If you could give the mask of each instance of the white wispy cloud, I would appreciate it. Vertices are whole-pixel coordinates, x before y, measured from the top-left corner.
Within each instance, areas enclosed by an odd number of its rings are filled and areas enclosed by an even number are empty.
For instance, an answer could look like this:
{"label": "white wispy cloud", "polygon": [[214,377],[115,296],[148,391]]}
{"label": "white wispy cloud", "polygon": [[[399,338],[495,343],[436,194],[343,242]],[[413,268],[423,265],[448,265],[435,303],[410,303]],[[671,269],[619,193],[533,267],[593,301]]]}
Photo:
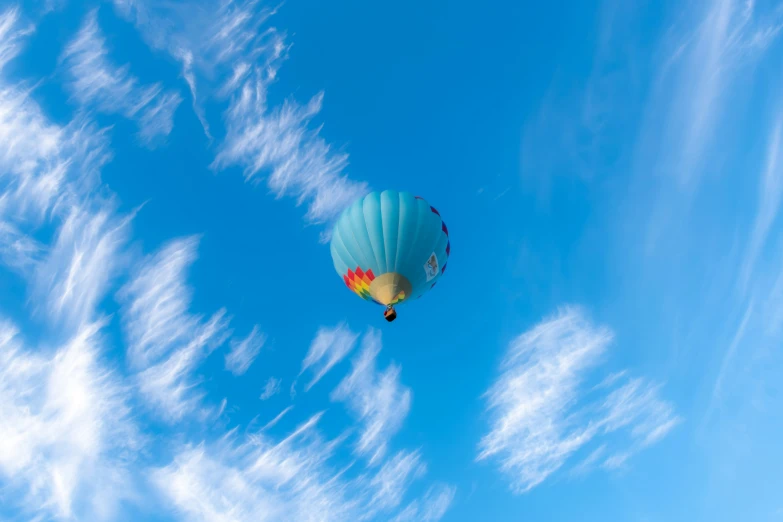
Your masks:
{"label": "white wispy cloud", "polygon": [[187,2],[161,2],[115,0],[114,5],[120,15],[136,24],[143,38],[152,48],[165,51],[182,64],[182,75],[190,90],[194,109],[201,122],[207,136],[211,138],[201,99],[214,95],[221,97],[228,96],[247,78],[253,66],[264,72],[267,79],[273,79],[281,62],[285,57],[288,47],[285,43],[285,35],[273,27],[263,28],[264,24],[276,10],[255,0],[244,0],[227,2],[220,0],[209,0],[200,3],[198,9],[192,9]]}
{"label": "white wispy cloud", "polygon": [[34,295],[37,302],[45,302],[53,322],[61,321],[74,327],[99,319],[95,315],[100,301],[105,295],[112,280],[122,268],[120,258],[122,249],[129,235],[129,218],[115,218],[108,209],[90,213],[81,208],[73,208],[59,227],[56,239],[46,258],[36,266]]}
{"label": "white wispy cloud", "polygon": [[5,220],[37,226],[48,216],[67,212],[88,197],[96,200],[101,195],[95,193],[100,181],[100,170],[112,157],[104,132],[79,116],[63,128],[51,122],[43,115],[39,105],[30,97],[29,90],[0,81],[0,185],[3,189],[0,195],[0,213]]}
{"label": "white wispy cloud", "polygon": [[225,357],[225,365],[226,369],[236,375],[241,375],[246,372],[259,354],[267,339],[266,335],[261,332],[258,326],[254,326],[249,335],[244,339],[240,341],[232,339],[230,352]]}
{"label": "white wispy cloud", "polygon": [[[0,328],[0,472],[15,509],[31,518],[114,519],[119,503],[133,495],[132,471],[128,460],[138,448],[138,435],[126,401],[130,390],[100,361],[103,346],[101,332],[106,323],[96,309],[117,270],[118,250],[124,239],[126,222],[111,216],[99,187],[100,169],[111,157],[105,133],[80,115],[63,127],[49,121],[32,95],[32,88],[0,78],[0,221],[2,225],[2,261],[32,280],[32,306],[47,309],[48,317],[37,325],[36,337],[46,338],[54,323],[65,322],[70,328],[51,339],[46,346],[31,348],[21,340],[16,327],[5,321]],[[18,10],[12,9],[0,14],[0,53],[3,65],[20,53],[24,35],[30,34],[32,27],[19,27]],[[30,236],[45,222],[58,228],[52,245],[41,244]]]}
{"label": "white wispy cloud", "polygon": [[196,388],[199,382],[193,373],[212,351],[225,342],[228,323],[223,312],[219,311],[203,324],[199,323],[198,328],[190,337],[186,343],[172,350],[168,356],[138,373],[138,383],[141,394],[168,420],[173,422],[180,420],[186,415],[197,412],[206,394]]}
{"label": "white wispy cloud", "polygon": [[271,420],[264,425],[259,431],[263,432],[264,431],[274,426],[282,420],[282,418],[294,408],[292,405],[287,407],[283,410]]}
{"label": "white wispy cloud", "polygon": [[320,328],[311,344],[307,354],[303,361],[300,376],[309,368],[314,374],[312,380],[305,386],[305,392],[311,388],[330,370],[350,353],[356,345],[359,335],[351,331],[347,325],[343,323],[333,328]]}
{"label": "white wispy cloud", "polygon": [[368,505],[369,512],[388,511],[399,506],[412,481],[422,477],[426,472],[426,465],[421,462],[421,456],[418,451],[412,452],[401,451],[386,461],[369,481],[368,487],[372,492]]}
{"label": "white wispy cloud", "polygon": [[783,270],[777,274],[774,282],[771,284],[769,294],[765,303],[764,324],[767,335],[779,335],[783,326]]}
{"label": "white wispy cloud", "polygon": [[[646,447],[659,441],[683,420],[676,413],[671,403],[665,401],[660,398],[661,384],[650,382],[642,378],[631,378],[624,384],[610,392],[603,404],[604,413],[600,424],[603,431],[607,433],[626,428],[630,431],[629,435],[640,448]],[[631,452],[625,451],[629,456]]]}
{"label": "white wispy cloud", "polygon": [[149,365],[160,359],[173,346],[184,343],[181,339],[187,339],[196,328],[197,318],[188,313],[193,293],[186,280],[186,271],[196,259],[199,237],[192,236],[171,241],[141,263],[132,281],[126,284],[118,295],[125,305],[124,316],[128,339],[128,356],[132,366],[141,367]]}
{"label": "white wispy cloud", "polygon": [[[100,179],[100,169],[112,158],[105,130],[97,128],[82,115],[78,115],[67,125],[61,126],[49,121],[32,95],[33,89],[22,82],[14,83],[0,74],[0,219],[21,233],[26,235],[26,228],[39,226],[47,216],[68,214],[74,206],[82,205],[86,198],[98,201],[102,196],[97,190]],[[3,66],[21,53],[25,39],[33,30],[31,26],[23,26],[17,9],[11,8],[0,14],[0,54]]]}
{"label": "white wispy cloud", "polygon": [[[783,22],[783,10],[770,4],[740,0],[721,0],[701,5],[692,10],[678,11],[679,16],[661,43],[656,62],[657,71],[645,107],[641,127],[633,130],[638,136],[634,149],[632,162],[639,191],[645,193],[646,201],[630,204],[630,208],[651,206],[647,220],[646,249],[649,255],[661,243],[679,237],[681,219],[689,219],[697,191],[706,181],[717,182],[725,168],[736,158],[733,154],[745,118],[753,111],[752,100],[757,100],[757,93],[750,87],[757,79],[758,65],[780,33]],[[656,196],[649,198],[651,184],[655,189]]]}
{"label": "white wispy cloud", "polygon": [[662,168],[677,175],[683,183],[699,178],[708,146],[716,137],[721,119],[733,98],[729,96],[735,79],[746,71],[764,52],[783,26],[783,12],[776,10],[763,17],[754,1],[722,0],[708,4],[701,20],[694,27],[689,15],[681,22],[687,29],[676,26],[678,38],[672,44],[670,55],[660,69],[658,100],[653,100],[657,112],[664,111],[666,125],[663,146]]}
{"label": "white wispy cloud", "polygon": [[[425,471],[418,452],[399,452],[374,473],[363,473],[350,477],[353,465],[337,466],[330,464],[344,436],[329,441],[316,428],[324,413],[319,413],[311,417],[279,442],[261,432],[249,435],[241,441],[234,430],[214,444],[185,445],[179,448],[172,463],[152,471],[152,481],[172,506],[182,515],[190,519],[208,522],[227,520],[260,522],[281,520],[300,521],[386,520],[402,501],[411,482],[421,477]],[[429,492],[421,506],[415,502],[412,508],[429,517],[421,520],[438,521],[447,508],[451,498],[434,498],[438,493]],[[453,496],[453,489],[447,487],[447,492]]]}
{"label": "white wispy cloud", "polygon": [[426,492],[421,499],[414,500],[400,513],[391,522],[438,522],[443,517],[450,507],[456,493],[456,488],[452,486],[442,484],[438,484],[430,487]]}
{"label": "white wispy cloud", "polygon": [[200,122],[207,138],[211,141],[213,138],[209,129],[209,124],[206,118],[203,108],[199,105],[197,97],[197,90],[195,76],[193,70],[193,56],[191,51],[183,50],[177,53],[182,63],[182,75],[186,82],[190,90],[193,110]]}
{"label": "white wispy cloud", "polygon": [[30,273],[35,266],[39,263],[45,247],[34,239],[22,233],[15,227],[11,224],[0,221],[0,263],[23,275]]}
{"label": "white wispy cloud", "polygon": [[3,496],[21,512],[31,516],[46,515],[57,518],[107,520],[113,519],[120,502],[133,497],[132,456],[139,448],[140,440],[126,401],[128,391],[117,376],[101,363],[99,353],[101,349],[100,323],[85,325],[75,335],[53,354],[25,346],[13,324],[4,321],[0,326],[0,467],[9,495]]}
{"label": "white wispy cloud", "polygon": [[771,228],[777,218],[783,193],[783,163],[780,158],[780,150],[783,145],[783,137],[781,133],[783,129],[783,115],[778,115],[770,134],[768,142],[766,158],[759,186],[757,211],[745,257],[740,270],[739,281],[740,290],[744,293],[751,278],[757,259],[765,245]]}
{"label": "white wispy cloud", "polygon": [[279,393],[281,385],[281,379],[273,377],[270,377],[267,381],[260,396],[260,400],[266,400]]}
{"label": "white wispy cloud", "polygon": [[132,280],[121,289],[118,296],[123,305],[122,318],[128,341],[128,360],[138,372],[137,376],[142,394],[167,418],[172,421],[180,419],[197,408],[204,394],[196,389],[197,383],[192,373],[211,352],[224,343],[229,334],[226,313],[221,309],[206,320],[189,312],[192,291],[186,282],[186,271],[195,259],[198,243],[197,236],[170,241],[157,252],[142,261]]}
{"label": "white wispy cloud", "polygon": [[[596,402],[584,395],[603,388],[586,385],[593,376],[592,371],[601,365],[613,335],[608,329],[592,325],[578,308],[565,308],[512,341],[501,366],[501,374],[486,394],[492,429],[480,441],[478,459],[498,458],[503,473],[509,478],[512,491],[522,493],[529,491],[563,466],[574,453],[599,435],[625,429],[632,440],[617,452],[631,453],[658,441],[680,421],[670,404],[659,398],[659,385],[640,379],[632,379],[608,392],[604,400]],[[618,378],[601,381],[605,390]]]}
{"label": "white wispy cloud", "polygon": [[362,351],[354,361],[352,370],[331,394],[332,400],[346,402],[348,407],[358,418],[363,426],[356,448],[358,454],[368,457],[371,464],[378,463],[385,455],[389,441],[400,429],[410,409],[411,401],[411,390],[400,383],[401,368],[393,363],[382,372],[376,371],[376,358],[381,349],[381,335],[377,330],[369,329],[362,339]]}
{"label": "white wispy cloud", "polygon": [[722,357],[719,369],[713,385],[710,399],[702,423],[702,428],[711,418],[713,414],[725,398],[724,382],[732,372],[732,365],[736,360],[738,350],[742,344],[746,339],[747,328],[754,315],[755,304],[751,301],[746,308],[730,342]]}
{"label": "white wispy cloud", "polygon": [[64,185],[67,172],[67,160],[62,157],[64,130],[50,123],[42,114],[38,105],[30,99],[28,92],[8,85],[4,83],[0,89],[0,139],[2,171],[3,193],[0,197],[0,210],[5,214],[11,214],[18,218],[29,214],[40,220],[62,193],[61,187]]}
{"label": "white wispy cloud", "polygon": [[329,470],[327,461],[333,453],[336,441],[325,441],[314,429],[322,414],[317,414],[301,425],[289,436],[277,443],[262,434],[257,434],[244,442],[237,444],[233,432],[214,446],[181,447],[171,465],[153,471],[152,479],[162,493],[177,510],[187,518],[209,522],[229,519],[239,521],[313,520],[332,521],[357,519],[357,501],[348,498],[350,491],[340,477]]}
{"label": "white wispy cloud", "polygon": [[35,28],[33,24],[29,24],[24,27],[19,27],[20,21],[20,13],[18,7],[9,7],[0,16],[0,71],[2,71],[7,63],[16,58],[21,51],[23,44],[22,39],[26,36],[34,32]]}
{"label": "white wispy cloud", "polygon": [[[280,66],[289,54],[286,35],[273,27],[263,27],[277,9],[266,7],[255,1],[207,2],[198,10],[186,9],[186,4],[169,3],[164,6],[144,1],[130,2],[115,0],[115,6],[122,15],[134,21],[151,46],[165,50],[183,64],[183,75],[190,89],[198,115],[209,136],[209,125],[196,101],[196,94],[206,85],[218,100],[229,96],[230,104],[224,116],[225,137],[221,141],[212,168],[222,169],[232,166],[242,167],[246,180],[254,181],[265,175],[269,189],[278,197],[287,196],[296,198],[298,204],[307,204],[306,220],[315,223],[328,223],[358,197],[368,191],[367,184],[350,180],[344,172],[348,163],[347,155],[333,150],[320,136],[320,127],[311,128],[311,121],[320,111],[324,93],[315,94],[304,106],[290,99],[278,107],[270,107],[267,98],[268,86],[275,80]],[[228,78],[217,83],[216,78]]]}
{"label": "white wispy cloud", "polygon": [[[601,4],[597,33],[598,39],[591,70],[580,92],[575,92],[572,79],[557,75],[534,118],[525,125],[522,144],[523,175],[540,183],[545,190],[551,183],[551,175],[563,172],[589,179],[598,171],[612,170],[627,160],[646,182],[652,174],[680,189],[690,189],[708,172],[713,171],[714,147],[732,139],[726,131],[726,118],[743,111],[748,98],[744,90],[750,82],[737,82],[752,75],[754,66],[780,34],[783,23],[783,11],[770,3],[766,11],[764,3],[742,0],[720,0],[672,11],[673,22],[651,54],[648,43],[639,38],[639,28],[650,19],[642,5],[610,0]],[[633,151],[619,146],[615,135],[627,132],[639,136]],[[671,198],[666,197],[653,220],[660,222],[672,205]],[[652,83],[642,80],[640,73],[649,62],[655,70]]]}
{"label": "white wispy cloud", "polygon": [[118,113],[137,122],[140,128],[140,137],[145,144],[152,145],[157,139],[169,136],[173,127],[173,115],[181,101],[181,97],[176,91],[164,89],[160,83],[145,86],[140,84],[137,78],[130,73],[128,65],[120,67],[113,65],[109,59],[106,43],[98,25],[96,8],[88,14],[82,27],[74,39],[66,46],[61,59],[70,74],[70,80],[67,85],[73,99],[83,105],[93,105],[105,113]]}
{"label": "white wispy cloud", "polygon": [[489,412],[493,418],[492,429],[481,441],[479,459],[502,454],[501,469],[510,475],[514,491],[526,491],[537,485],[562,465],[567,457],[592,437],[596,429],[593,425],[572,426],[566,411],[578,398],[579,387],[586,371],[597,364],[613,337],[607,329],[595,329],[574,310],[568,310],[538,325],[512,342],[502,364],[502,374],[487,393]]}
{"label": "white wispy cloud", "polygon": [[605,456],[607,449],[606,443],[595,449],[580,462],[571,468],[571,474],[574,476],[580,477],[585,475],[594,470],[602,459],[606,462]]}
{"label": "white wispy cloud", "polygon": [[630,454],[626,452],[615,454],[606,459],[602,464],[602,468],[609,470],[616,470],[621,469],[625,467]]}
{"label": "white wispy cloud", "polygon": [[286,195],[296,197],[299,204],[308,202],[307,219],[317,223],[328,222],[338,216],[340,212],[356,199],[368,191],[367,185],[349,180],[343,173],[347,164],[347,155],[333,152],[323,139],[318,136],[318,131],[308,129],[309,121],[320,111],[323,98],[322,93],[313,97],[307,105],[301,106],[292,101],[287,101],[280,108],[270,109],[266,104],[266,85],[262,79],[254,78],[246,82],[239,93],[233,100],[226,114],[226,137],[212,165],[216,168],[224,168],[231,165],[244,166],[245,177],[249,180],[263,172],[268,172],[267,185],[278,197]]}

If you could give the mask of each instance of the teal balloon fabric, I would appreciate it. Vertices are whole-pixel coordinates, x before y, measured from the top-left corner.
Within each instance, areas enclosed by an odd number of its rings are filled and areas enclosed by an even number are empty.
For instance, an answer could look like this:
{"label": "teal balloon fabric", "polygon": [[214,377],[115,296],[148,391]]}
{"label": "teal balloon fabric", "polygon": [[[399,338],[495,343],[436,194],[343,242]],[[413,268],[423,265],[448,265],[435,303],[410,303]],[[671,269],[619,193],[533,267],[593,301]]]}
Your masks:
{"label": "teal balloon fabric", "polygon": [[371,289],[374,281],[385,274],[396,274],[405,280],[404,288],[409,292],[401,291],[387,304],[397,304],[423,295],[437,283],[445,271],[450,252],[450,244],[448,230],[439,212],[424,199],[407,192],[388,191],[373,192],[358,200],[343,212],[336,222],[332,235],[330,247],[335,269],[350,289],[365,299],[379,302],[375,288]]}

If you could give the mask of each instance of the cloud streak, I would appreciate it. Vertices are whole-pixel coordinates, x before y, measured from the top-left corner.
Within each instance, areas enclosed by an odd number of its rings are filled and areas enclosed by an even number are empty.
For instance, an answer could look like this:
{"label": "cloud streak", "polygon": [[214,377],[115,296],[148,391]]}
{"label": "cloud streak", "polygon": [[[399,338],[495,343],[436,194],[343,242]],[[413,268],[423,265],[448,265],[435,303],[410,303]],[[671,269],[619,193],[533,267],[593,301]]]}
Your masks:
{"label": "cloud streak", "polygon": [[188,237],[169,242],[158,251],[141,262],[133,279],[120,290],[118,297],[123,305],[122,317],[128,342],[127,356],[130,363],[137,371],[140,390],[150,403],[169,421],[175,421],[196,410],[205,394],[196,389],[197,383],[191,374],[212,351],[224,343],[230,333],[225,310],[219,310],[207,320],[189,313],[192,290],[186,285],[186,271],[195,259],[198,242],[198,237]]}
{"label": "cloud streak", "polygon": [[[488,415],[491,419],[491,429],[480,441],[478,460],[498,459],[501,471],[509,478],[511,490],[518,494],[530,491],[563,466],[571,456],[593,439],[602,435],[623,430],[629,433],[630,443],[617,452],[632,453],[658,441],[680,422],[671,405],[658,397],[660,386],[641,379],[626,379],[625,384],[612,388],[619,379],[602,379],[599,387],[586,386],[594,371],[603,361],[613,337],[608,329],[594,326],[585,319],[578,308],[565,308],[512,341],[501,366],[501,374],[486,394]],[[610,389],[603,401],[595,402],[585,397],[592,387],[592,391]]]}
{"label": "cloud streak", "polygon": [[375,476],[370,479],[369,488],[372,492],[368,505],[369,512],[384,512],[399,506],[411,482],[423,476],[426,472],[426,467],[421,461],[420,452],[409,452],[401,451],[385,462],[380,468]]}
{"label": "cloud streak", "polygon": [[[139,450],[141,438],[133,420],[128,400],[130,390],[102,359],[104,344],[103,331],[108,322],[97,310],[120,267],[120,251],[126,239],[128,220],[114,217],[100,188],[100,170],[111,158],[105,133],[80,116],[63,127],[48,120],[23,84],[12,85],[4,76],[0,81],[0,252],[3,262],[16,270],[31,283],[31,303],[47,312],[36,326],[35,336],[49,342],[34,346],[22,339],[17,327],[9,321],[0,321],[0,471],[8,509],[26,519],[61,518],[111,520],[134,493],[134,455]],[[12,8],[0,15],[0,61],[3,66],[21,52],[22,38],[32,32],[32,26],[20,28],[18,11]],[[55,234],[51,245],[40,244],[32,235],[45,224],[54,226]]]}
{"label": "cloud streak", "polygon": [[120,256],[129,235],[129,218],[114,218],[107,209],[93,214],[79,208],[73,208],[60,226],[56,239],[46,258],[36,266],[35,281],[35,293],[36,299],[47,303],[48,311],[54,322],[62,322],[73,327],[97,320],[95,316],[100,300],[104,297],[113,278],[117,276],[122,268]]}
{"label": "cloud streak", "polygon": [[441,484],[437,484],[428,489],[421,499],[418,499],[409,504],[405,509],[392,520],[392,522],[437,522],[445,515],[454,499],[456,492],[456,488],[452,486]]}
{"label": "cloud streak", "polygon": [[261,332],[258,326],[254,326],[248,337],[240,341],[232,340],[230,352],[225,357],[225,366],[228,371],[237,376],[246,373],[260,352],[266,341],[266,335]]}
{"label": "cloud streak", "polygon": [[156,141],[169,135],[173,128],[173,115],[182,100],[177,92],[170,90],[164,90],[160,83],[144,86],[129,71],[129,66],[117,67],[110,62],[105,40],[98,26],[96,9],[88,14],[84,23],[78,34],[67,46],[61,58],[71,78],[67,86],[73,99],[82,105],[93,106],[106,113],[118,113],[137,122],[140,128],[139,135],[145,145],[154,145]]}
{"label": "cloud streak", "polygon": [[[278,197],[294,197],[298,205],[307,204],[306,220],[318,224],[329,223],[354,200],[369,190],[366,183],[351,180],[345,173],[348,163],[347,154],[334,151],[320,135],[320,127],[312,127],[311,122],[321,110],[324,93],[317,93],[304,106],[291,99],[276,107],[268,104],[268,87],[275,79],[289,49],[285,34],[273,27],[263,27],[276,10],[259,5],[257,1],[208,2],[195,12],[183,3],[171,3],[161,6],[151,2],[115,0],[115,6],[122,15],[135,22],[151,47],[165,50],[182,64],[184,77],[193,97],[195,109],[208,136],[210,126],[195,96],[206,86],[210,87],[207,94],[219,100],[229,98],[229,105],[224,114],[225,135],[220,141],[212,167],[218,171],[235,166],[242,168],[247,181],[256,181],[265,175],[268,188]],[[217,77],[229,79],[217,82]]]}
{"label": "cloud streak", "polygon": [[345,402],[348,408],[362,422],[363,426],[356,448],[357,454],[368,457],[370,464],[378,463],[384,456],[391,437],[399,431],[410,409],[412,395],[410,389],[402,385],[400,381],[401,368],[393,363],[382,372],[376,371],[376,359],[381,349],[381,336],[377,330],[371,329],[362,338],[362,351],[354,361],[351,373],[345,377],[331,395],[331,400]]}
{"label": "cloud streak", "polygon": [[[54,124],[43,113],[39,105],[31,96],[31,89],[22,83],[12,84],[3,75],[0,79],[0,221],[5,223],[5,237],[13,236],[23,242],[28,228],[40,226],[45,219],[51,217],[65,218],[76,207],[84,207],[84,211],[93,212],[95,206],[102,207],[104,195],[97,190],[100,184],[100,169],[112,158],[105,131],[97,128],[81,115],[65,126]],[[9,9],[0,14],[0,59],[4,65],[18,56],[22,49],[25,37],[33,32],[33,26],[21,27],[18,9]],[[14,240],[16,251],[34,248],[30,243],[26,245]]]}
{"label": "cloud streak", "polygon": [[29,274],[39,262],[45,247],[32,238],[20,232],[17,228],[10,224],[0,221],[0,263],[23,275]]}
{"label": "cloud streak", "polygon": [[187,2],[161,2],[115,0],[114,5],[120,15],[136,24],[142,36],[152,48],[165,51],[182,65],[182,74],[191,94],[193,108],[209,140],[213,140],[203,106],[204,100],[212,96],[222,99],[234,92],[247,78],[253,68],[263,72],[270,82],[275,76],[280,63],[285,59],[288,47],[285,43],[285,36],[273,27],[264,29],[263,25],[276,10],[262,5],[255,0],[228,2],[209,0],[200,4],[194,11]]}
{"label": "cloud streak", "polygon": [[[664,105],[668,123],[664,146],[674,154],[665,156],[663,167],[676,174],[684,185],[698,178],[707,146],[716,136],[719,122],[725,111],[728,92],[737,76],[763,54],[780,31],[783,21],[783,12],[772,13],[768,16],[759,15],[755,2],[741,2],[733,0],[722,0],[710,4],[702,19],[692,31],[685,31],[680,40],[674,42],[673,49],[660,70],[660,86],[667,86],[673,79],[672,92],[660,92],[669,102]],[[682,122],[675,126],[674,121]]]}
{"label": "cloud streak", "polygon": [[[186,518],[208,522],[230,519],[262,521],[285,520],[300,521],[387,520],[399,505],[411,483],[422,476],[425,471],[418,452],[399,452],[374,473],[349,476],[352,464],[336,469],[330,462],[344,437],[328,440],[317,429],[324,413],[318,413],[305,421],[279,442],[260,432],[253,434],[241,441],[233,430],[215,444],[184,445],[178,449],[172,463],[151,471],[151,479],[168,503]],[[433,499],[429,492],[422,507],[417,503],[405,510],[429,514],[421,520],[438,521],[450,504],[450,498]],[[453,496],[453,489],[447,487],[446,492]]]}
{"label": "cloud streak", "polygon": [[24,28],[19,28],[20,16],[19,9],[16,7],[6,9],[6,10],[0,17],[0,71],[5,68],[6,64],[18,56],[21,50],[22,44],[22,39],[33,32],[36,28],[32,24]]}
{"label": "cloud streak", "polygon": [[308,202],[307,220],[317,223],[326,223],[336,218],[343,209],[356,199],[368,191],[367,185],[349,180],[343,173],[347,165],[347,155],[334,153],[316,131],[307,130],[310,120],[320,111],[323,98],[321,94],[315,96],[303,107],[289,100],[278,108],[270,110],[267,105],[266,83],[257,77],[246,82],[229,107],[225,117],[227,134],[213,164],[214,169],[235,165],[244,167],[245,178],[251,180],[261,172],[269,172],[267,183],[270,189],[279,197],[286,195],[297,198],[298,204]]}
{"label": "cloud streak", "polygon": [[126,500],[132,490],[132,469],[128,456],[138,449],[140,440],[126,401],[128,391],[115,374],[104,367],[99,360],[101,323],[86,325],[51,356],[25,346],[13,324],[4,321],[0,326],[0,473],[18,495],[19,511],[32,515],[42,513],[64,518],[82,518],[88,515],[95,520],[111,520],[122,501]]}
{"label": "cloud streak", "polygon": [[260,400],[267,400],[280,392],[281,383],[281,379],[273,377],[270,377],[267,381],[260,396]]}
{"label": "cloud streak", "polygon": [[770,133],[766,157],[758,193],[758,207],[745,257],[740,270],[739,281],[740,292],[744,293],[753,273],[757,259],[766,243],[768,234],[778,215],[783,191],[783,165],[780,160],[780,150],[783,145],[783,138],[781,134],[783,127],[783,114],[779,114]]}
{"label": "cloud streak", "polygon": [[334,441],[324,441],[314,429],[322,414],[317,414],[298,427],[293,433],[278,443],[260,434],[241,444],[235,444],[231,433],[214,447],[182,447],[172,464],[154,471],[151,478],[171,504],[184,516],[198,520],[215,521],[224,519],[265,521],[282,520],[348,520],[355,516],[356,504],[346,497],[348,491],[337,475],[331,475],[325,463],[334,451]]}
{"label": "cloud streak", "polygon": [[53,124],[44,116],[36,102],[30,98],[29,92],[16,86],[9,86],[0,80],[0,182],[0,215],[4,220],[27,226],[38,226],[45,218],[55,214],[59,216],[69,213],[73,207],[81,205],[88,198],[96,202],[100,201],[101,195],[95,192],[100,182],[100,170],[112,157],[104,132],[82,118],[77,118],[64,127]]}
{"label": "cloud streak", "polygon": [[307,354],[303,361],[300,376],[307,370],[311,370],[314,374],[313,379],[304,387],[307,392],[319,381],[337,364],[347,356],[354,348],[358,339],[359,335],[351,331],[346,324],[341,324],[333,328],[320,328],[311,344]]}

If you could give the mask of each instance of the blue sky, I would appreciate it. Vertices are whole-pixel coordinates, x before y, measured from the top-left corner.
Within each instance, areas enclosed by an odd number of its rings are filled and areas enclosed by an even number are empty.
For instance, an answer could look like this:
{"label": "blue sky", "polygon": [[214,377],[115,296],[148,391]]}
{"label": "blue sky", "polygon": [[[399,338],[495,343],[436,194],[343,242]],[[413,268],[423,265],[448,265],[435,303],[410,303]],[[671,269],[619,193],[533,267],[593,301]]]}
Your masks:
{"label": "blue sky", "polygon": [[[783,238],[779,213],[783,191],[783,106],[780,101],[783,12],[773,1],[542,3],[449,3],[191,2],[38,0],[0,7],[0,520],[303,521],[602,521],[783,520],[780,434],[783,429]],[[336,215],[359,195],[388,188],[418,193],[438,208],[449,226],[452,254],[444,281],[422,299],[402,306],[394,324],[344,287],[332,264],[326,240]]]}

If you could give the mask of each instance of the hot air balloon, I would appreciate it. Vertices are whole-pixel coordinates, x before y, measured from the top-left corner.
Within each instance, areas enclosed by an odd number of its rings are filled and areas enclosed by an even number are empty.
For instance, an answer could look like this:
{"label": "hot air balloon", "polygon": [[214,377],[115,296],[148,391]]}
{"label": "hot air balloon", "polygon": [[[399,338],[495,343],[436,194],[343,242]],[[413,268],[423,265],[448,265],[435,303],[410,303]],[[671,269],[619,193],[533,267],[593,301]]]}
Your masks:
{"label": "hot air balloon", "polygon": [[342,278],[346,286],[362,298],[385,306],[384,317],[390,322],[396,318],[395,305],[420,297],[434,287],[445,271],[450,251],[449,233],[440,213],[424,199],[406,192],[387,190],[382,192],[372,192],[357,200],[340,215],[333,229],[330,248],[335,269]]}

